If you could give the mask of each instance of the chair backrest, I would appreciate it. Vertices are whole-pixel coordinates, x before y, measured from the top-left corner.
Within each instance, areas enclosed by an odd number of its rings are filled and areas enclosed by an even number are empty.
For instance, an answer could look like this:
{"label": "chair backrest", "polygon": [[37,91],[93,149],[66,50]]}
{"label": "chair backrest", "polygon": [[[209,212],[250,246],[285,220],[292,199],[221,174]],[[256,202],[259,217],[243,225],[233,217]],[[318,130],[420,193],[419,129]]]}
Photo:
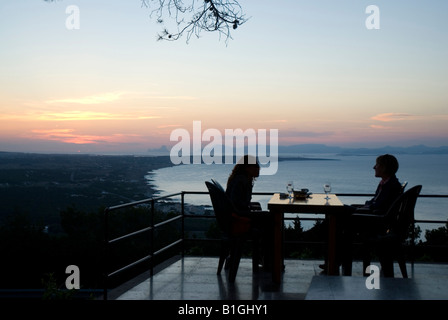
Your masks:
{"label": "chair backrest", "polygon": [[400,240],[405,240],[407,237],[410,225],[414,222],[414,211],[417,199],[421,191],[422,187],[421,185],[417,185],[406,191],[396,199],[386,214],[386,218],[390,232],[398,236]]}
{"label": "chair backrest", "polygon": [[402,183],[401,186],[401,193],[405,193],[404,192],[408,183],[407,181],[406,181]]}
{"label": "chair backrest", "polygon": [[221,184],[216,180],[215,179],[211,179],[212,183],[217,187],[219,188],[221,192],[225,193],[225,191]]}
{"label": "chair backrest", "polygon": [[233,206],[230,200],[223,189],[217,186],[213,183],[206,181],[205,183],[208,189],[215,215],[219,226],[222,231],[226,234],[230,234],[231,222],[231,215],[233,211]]}

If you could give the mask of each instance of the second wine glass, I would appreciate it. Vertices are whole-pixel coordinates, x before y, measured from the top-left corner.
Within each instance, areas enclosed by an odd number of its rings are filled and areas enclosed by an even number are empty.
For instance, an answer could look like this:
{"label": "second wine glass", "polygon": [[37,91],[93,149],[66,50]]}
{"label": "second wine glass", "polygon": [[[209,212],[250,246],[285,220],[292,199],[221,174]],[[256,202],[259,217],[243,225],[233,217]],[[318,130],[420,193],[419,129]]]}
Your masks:
{"label": "second wine glass", "polygon": [[324,191],[326,195],[325,199],[328,200],[331,198],[327,195],[331,192],[331,183],[328,182],[323,185]]}
{"label": "second wine glass", "polygon": [[292,196],[294,190],[294,186],[293,181],[288,181],[287,184],[286,188],[289,196],[289,200],[290,198],[291,200]]}

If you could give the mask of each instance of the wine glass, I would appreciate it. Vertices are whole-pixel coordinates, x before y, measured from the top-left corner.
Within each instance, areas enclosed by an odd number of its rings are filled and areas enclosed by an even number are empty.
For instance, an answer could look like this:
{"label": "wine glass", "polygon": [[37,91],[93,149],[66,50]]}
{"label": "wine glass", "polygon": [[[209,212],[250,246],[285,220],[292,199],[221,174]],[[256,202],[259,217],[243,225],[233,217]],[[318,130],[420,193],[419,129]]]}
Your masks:
{"label": "wine glass", "polygon": [[287,184],[286,188],[289,195],[289,199],[291,199],[292,198],[292,194],[294,190],[294,186],[293,181],[288,181]]}
{"label": "wine glass", "polygon": [[328,200],[331,198],[327,195],[331,192],[331,183],[328,182],[323,185],[324,191],[326,195],[325,199]]}

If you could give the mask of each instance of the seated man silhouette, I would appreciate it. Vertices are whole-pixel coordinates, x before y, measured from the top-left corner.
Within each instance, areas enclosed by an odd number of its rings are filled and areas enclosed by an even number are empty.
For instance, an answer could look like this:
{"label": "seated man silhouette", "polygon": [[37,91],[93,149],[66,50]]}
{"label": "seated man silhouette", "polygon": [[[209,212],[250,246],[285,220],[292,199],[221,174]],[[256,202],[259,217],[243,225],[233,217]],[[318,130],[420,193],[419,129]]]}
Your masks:
{"label": "seated man silhouette", "polygon": [[[338,220],[337,247],[336,251],[337,262],[343,266],[343,275],[351,275],[352,249],[352,241],[354,235],[358,235],[365,238],[377,232],[375,226],[367,224],[361,219],[352,220],[350,215],[354,213],[361,214],[376,214],[380,215],[385,214],[388,209],[402,192],[402,186],[396,176],[399,166],[398,161],[394,155],[385,154],[377,157],[376,162],[373,168],[375,171],[375,177],[381,178],[376,190],[374,197],[363,204],[357,204],[349,206],[345,206],[347,214],[346,216],[341,216]],[[326,271],[326,263],[318,266]]]}
{"label": "seated man silhouette", "polygon": [[375,171],[375,177],[381,178],[375,193],[375,196],[370,200],[366,201],[364,205],[353,205],[355,211],[364,212],[371,214],[384,214],[396,199],[402,192],[402,186],[396,176],[399,166],[397,159],[392,155],[387,154],[379,156],[376,160],[376,164],[373,168]]}

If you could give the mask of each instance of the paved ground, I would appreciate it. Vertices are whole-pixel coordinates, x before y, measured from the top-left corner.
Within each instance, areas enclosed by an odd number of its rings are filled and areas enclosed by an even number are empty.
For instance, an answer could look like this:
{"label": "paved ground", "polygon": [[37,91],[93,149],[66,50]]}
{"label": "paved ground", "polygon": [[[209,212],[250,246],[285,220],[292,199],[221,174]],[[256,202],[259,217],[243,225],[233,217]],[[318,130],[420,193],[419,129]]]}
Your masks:
{"label": "paved ground", "polygon": [[223,271],[221,275],[216,275],[218,259],[211,257],[185,257],[174,262],[158,272],[151,278],[144,274],[121,287],[110,291],[108,299],[127,300],[292,300],[315,299],[323,300],[370,299],[448,299],[448,265],[442,264],[415,264],[413,269],[408,264],[408,272],[410,279],[402,279],[397,265],[394,279],[380,278],[380,289],[374,289],[370,290],[366,288],[366,278],[362,276],[362,263],[354,261],[352,277],[332,276],[322,275],[318,265],[323,262],[314,260],[285,260],[285,271],[283,275],[281,284],[277,285],[272,282],[270,273],[262,272],[252,273],[251,259],[242,259],[239,268],[235,283],[230,285],[227,280],[227,274]]}

